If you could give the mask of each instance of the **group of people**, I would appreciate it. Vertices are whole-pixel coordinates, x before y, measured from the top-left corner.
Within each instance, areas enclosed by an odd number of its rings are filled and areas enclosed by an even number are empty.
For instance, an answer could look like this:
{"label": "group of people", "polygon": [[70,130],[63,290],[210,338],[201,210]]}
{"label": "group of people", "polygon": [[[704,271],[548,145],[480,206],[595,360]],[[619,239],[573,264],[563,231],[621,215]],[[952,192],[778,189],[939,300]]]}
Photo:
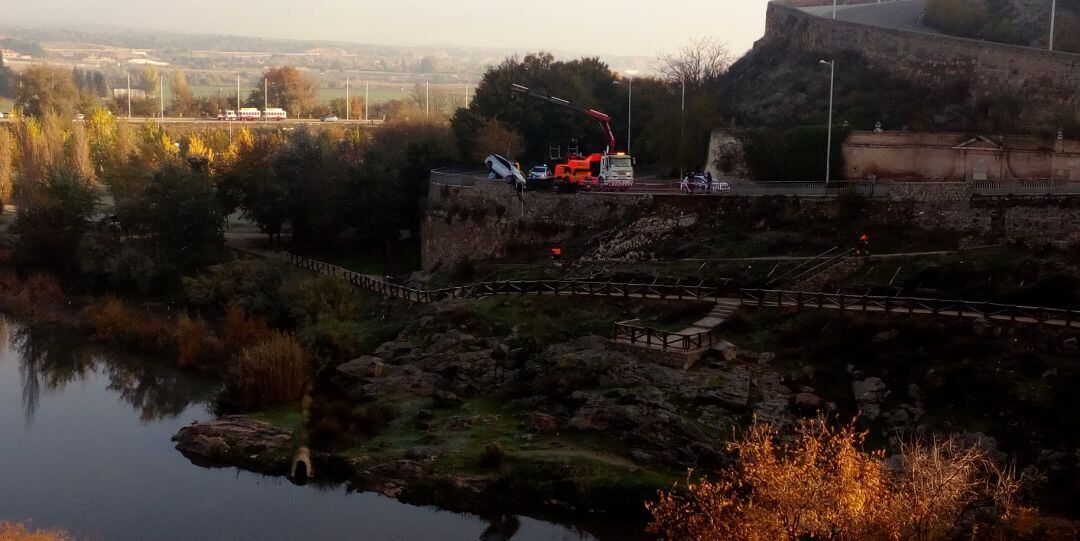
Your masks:
{"label": "group of people", "polygon": [[708,194],[713,184],[713,179],[711,172],[705,171],[704,173],[698,172],[693,172],[684,176],[681,181],[680,186],[680,192],[692,194],[699,188],[704,192]]}

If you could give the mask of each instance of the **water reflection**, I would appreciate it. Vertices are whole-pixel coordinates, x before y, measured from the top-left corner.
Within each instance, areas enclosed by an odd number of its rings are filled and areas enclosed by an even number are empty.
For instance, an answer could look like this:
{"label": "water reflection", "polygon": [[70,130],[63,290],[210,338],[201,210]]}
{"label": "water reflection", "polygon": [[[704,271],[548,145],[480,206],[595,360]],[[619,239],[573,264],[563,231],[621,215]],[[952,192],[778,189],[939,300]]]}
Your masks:
{"label": "water reflection", "polygon": [[[594,538],[592,524],[579,528],[532,518],[501,515],[483,517],[412,506],[372,493],[353,493],[324,477],[306,487],[296,487],[284,478],[273,478],[229,468],[196,468],[174,448],[170,438],[182,425],[212,417],[208,406],[220,387],[217,382],[174,369],[162,359],[145,360],[88,344],[79,334],[53,328],[29,327],[0,317],[0,435],[0,455],[5,461],[5,479],[0,485],[0,520],[31,521],[36,526],[69,529],[80,539],[370,539],[470,541],[570,541]],[[612,540],[641,538],[600,530]]]}
{"label": "water reflection", "polygon": [[132,357],[89,347],[81,337],[72,332],[49,328],[10,325],[6,319],[0,317],[0,338],[19,354],[23,409],[27,424],[31,425],[40,402],[42,391],[62,392],[67,384],[85,381],[91,375],[100,374],[108,379],[108,389],[116,392],[119,397],[139,411],[139,419],[144,422],[176,417],[193,405],[209,403],[216,395],[217,386],[207,378],[200,378],[187,374],[181,375],[178,370],[160,362],[148,362]]}

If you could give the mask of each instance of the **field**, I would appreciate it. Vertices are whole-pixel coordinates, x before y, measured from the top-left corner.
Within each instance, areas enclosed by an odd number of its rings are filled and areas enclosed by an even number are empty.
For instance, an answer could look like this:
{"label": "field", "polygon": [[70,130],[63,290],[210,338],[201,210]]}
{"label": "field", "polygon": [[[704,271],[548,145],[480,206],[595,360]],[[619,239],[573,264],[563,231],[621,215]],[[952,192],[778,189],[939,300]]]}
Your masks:
{"label": "field", "polygon": [[[414,91],[414,87],[410,85],[395,85],[379,84],[378,86],[372,85],[369,90],[369,95],[372,105],[410,97]],[[211,96],[217,93],[226,96],[235,96],[235,86],[196,86],[190,86],[197,97]],[[460,85],[430,85],[433,96],[436,92],[449,93],[452,97],[455,105],[460,105],[464,97],[464,87]],[[324,103],[336,98],[344,98],[346,93],[344,88],[319,88],[317,95],[318,101]],[[350,95],[360,97],[364,96],[364,87],[362,82],[350,88]],[[255,87],[241,87],[242,96],[247,96]],[[166,101],[170,98],[168,89],[166,87]]]}

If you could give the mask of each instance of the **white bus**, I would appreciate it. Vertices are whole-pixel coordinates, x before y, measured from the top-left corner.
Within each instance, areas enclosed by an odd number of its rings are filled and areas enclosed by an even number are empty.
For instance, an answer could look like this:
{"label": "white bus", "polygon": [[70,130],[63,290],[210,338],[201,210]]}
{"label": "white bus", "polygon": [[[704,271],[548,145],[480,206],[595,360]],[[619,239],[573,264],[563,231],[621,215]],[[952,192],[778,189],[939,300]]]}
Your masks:
{"label": "white bus", "polygon": [[256,108],[241,108],[238,112],[237,116],[239,120],[244,121],[256,121],[261,119],[261,112]]}
{"label": "white bus", "polygon": [[267,108],[263,113],[263,119],[265,120],[284,121],[287,117],[286,111],[280,108]]}

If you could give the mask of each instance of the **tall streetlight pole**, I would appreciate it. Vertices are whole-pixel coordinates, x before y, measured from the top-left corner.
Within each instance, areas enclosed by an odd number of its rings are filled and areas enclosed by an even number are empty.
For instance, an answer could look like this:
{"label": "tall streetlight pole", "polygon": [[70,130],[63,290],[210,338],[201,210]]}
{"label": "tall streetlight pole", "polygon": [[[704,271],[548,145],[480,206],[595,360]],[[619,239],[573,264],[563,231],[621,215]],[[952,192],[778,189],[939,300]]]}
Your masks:
{"label": "tall streetlight pole", "polygon": [[680,172],[680,180],[684,175],[683,153],[684,133],[685,101],[686,97],[686,91],[685,76],[683,76],[681,80],[681,95],[680,118],[679,156]]}
{"label": "tall streetlight pole", "polygon": [[345,100],[346,108],[346,121],[351,120],[350,113],[351,112],[350,107],[349,77],[347,75],[345,88],[346,92],[346,102]]}
{"label": "tall streetlight pole", "polygon": [[623,72],[627,75],[628,85],[628,117],[627,122],[628,126],[626,151],[629,155],[631,148],[632,117],[632,84],[634,75],[638,74],[638,70],[626,70]]}
{"label": "tall streetlight pole", "polygon": [[1056,0],[1052,0],[1051,18],[1050,25],[1049,45],[1048,48],[1051,51],[1055,50],[1054,49],[1055,19],[1056,19]]}
{"label": "tall streetlight pole", "polygon": [[365,100],[364,105],[365,107],[364,112],[364,120],[366,123],[369,119],[369,82],[365,81]]}
{"label": "tall streetlight pole", "polygon": [[130,71],[127,74],[127,96],[126,94],[127,102],[127,108],[128,112],[127,116],[130,121],[131,117],[131,88]]}
{"label": "tall streetlight pole", "polygon": [[161,122],[163,125],[164,121],[164,102],[163,83],[163,79],[159,78],[159,94]]}
{"label": "tall streetlight pole", "polygon": [[239,115],[240,105],[241,101],[240,94],[240,80],[241,76],[238,72],[237,77],[236,108],[236,115]]}
{"label": "tall streetlight pole", "polygon": [[826,190],[831,179],[831,150],[832,138],[833,116],[834,86],[835,76],[835,59],[830,61],[820,60],[821,64],[830,65],[830,91],[829,104],[828,125],[827,129],[828,133],[826,159],[826,169],[825,184]]}
{"label": "tall streetlight pole", "polygon": [[832,18],[835,19],[837,18],[837,0],[833,0]]}

